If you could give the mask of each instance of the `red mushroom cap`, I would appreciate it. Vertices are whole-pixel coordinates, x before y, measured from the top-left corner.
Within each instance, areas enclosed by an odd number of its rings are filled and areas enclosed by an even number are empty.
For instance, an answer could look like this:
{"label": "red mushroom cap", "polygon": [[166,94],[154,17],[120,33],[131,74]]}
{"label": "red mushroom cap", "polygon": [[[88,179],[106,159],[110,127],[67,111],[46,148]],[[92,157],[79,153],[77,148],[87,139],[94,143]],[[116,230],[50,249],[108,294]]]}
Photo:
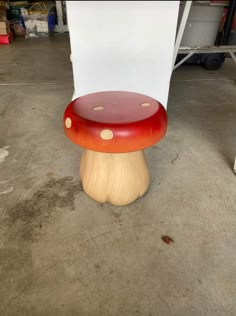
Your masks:
{"label": "red mushroom cap", "polygon": [[151,146],[163,138],[166,132],[167,124],[167,115],[165,109],[159,102],[152,98],[141,94],[130,92],[108,91],[89,94],[78,98],[71,102],[67,107],[64,114],[64,127],[65,133],[70,140],[84,148],[95,151],[110,153],[117,153],[137,151]]}

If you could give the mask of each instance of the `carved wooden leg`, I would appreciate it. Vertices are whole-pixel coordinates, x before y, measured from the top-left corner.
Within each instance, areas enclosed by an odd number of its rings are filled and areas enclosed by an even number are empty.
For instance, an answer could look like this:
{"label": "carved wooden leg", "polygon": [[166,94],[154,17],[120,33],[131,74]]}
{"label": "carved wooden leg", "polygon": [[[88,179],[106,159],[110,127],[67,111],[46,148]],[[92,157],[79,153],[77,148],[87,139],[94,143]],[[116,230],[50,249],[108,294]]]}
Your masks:
{"label": "carved wooden leg", "polygon": [[104,153],[87,150],[84,150],[81,161],[80,170],[80,174],[84,190],[90,197],[99,202],[109,202],[114,205],[126,205],[132,202],[145,193],[149,186],[149,173],[145,157],[143,151],[139,151],[127,153]]}

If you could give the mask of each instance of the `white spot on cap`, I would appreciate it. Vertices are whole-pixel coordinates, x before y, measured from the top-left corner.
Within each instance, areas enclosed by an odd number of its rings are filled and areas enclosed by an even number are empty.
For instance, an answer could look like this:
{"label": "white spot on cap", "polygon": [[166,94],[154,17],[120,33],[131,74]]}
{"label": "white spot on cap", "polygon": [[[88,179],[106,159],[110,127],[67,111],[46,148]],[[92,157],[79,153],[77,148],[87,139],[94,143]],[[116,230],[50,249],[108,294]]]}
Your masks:
{"label": "white spot on cap", "polygon": [[147,107],[151,105],[152,104],[145,102],[147,103],[142,103],[141,106],[143,107]]}
{"label": "white spot on cap", "polygon": [[65,121],[65,125],[67,128],[71,128],[72,124],[72,122],[70,118],[68,116]]}
{"label": "white spot on cap", "polygon": [[95,111],[100,111],[104,109],[104,107],[102,106],[98,106],[92,109]]}
{"label": "white spot on cap", "polygon": [[111,140],[113,137],[114,136],[112,131],[107,129],[100,132],[100,134],[101,138],[105,140]]}

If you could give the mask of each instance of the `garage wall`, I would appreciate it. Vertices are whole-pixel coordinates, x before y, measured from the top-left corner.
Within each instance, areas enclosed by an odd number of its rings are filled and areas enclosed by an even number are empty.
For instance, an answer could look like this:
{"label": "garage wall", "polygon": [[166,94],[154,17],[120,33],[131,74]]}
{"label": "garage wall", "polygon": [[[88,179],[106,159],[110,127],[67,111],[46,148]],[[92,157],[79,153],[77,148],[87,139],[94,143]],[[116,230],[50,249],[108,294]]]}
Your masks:
{"label": "garage wall", "polygon": [[179,1],[75,1],[67,1],[67,12],[70,35],[74,77],[75,97],[93,92],[108,90],[120,90],[137,92],[146,94],[157,99],[166,106],[168,97],[170,79],[179,5]]}

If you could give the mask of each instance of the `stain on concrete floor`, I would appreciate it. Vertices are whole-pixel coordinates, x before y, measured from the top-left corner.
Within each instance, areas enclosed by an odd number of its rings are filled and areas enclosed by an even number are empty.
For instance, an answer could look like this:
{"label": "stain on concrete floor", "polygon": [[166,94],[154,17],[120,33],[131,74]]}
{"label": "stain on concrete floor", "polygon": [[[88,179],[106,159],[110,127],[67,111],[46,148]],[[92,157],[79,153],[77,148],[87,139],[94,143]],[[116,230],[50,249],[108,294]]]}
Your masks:
{"label": "stain on concrete floor", "polygon": [[38,232],[39,227],[40,229],[49,222],[53,223],[54,220],[60,213],[59,209],[74,210],[74,203],[75,195],[83,191],[81,183],[82,182],[76,181],[71,177],[65,177],[57,180],[52,178],[35,192],[31,198],[19,202],[8,211],[8,219],[4,224],[19,226],[21,231],[20,235],[24,239],[34,241]]}

